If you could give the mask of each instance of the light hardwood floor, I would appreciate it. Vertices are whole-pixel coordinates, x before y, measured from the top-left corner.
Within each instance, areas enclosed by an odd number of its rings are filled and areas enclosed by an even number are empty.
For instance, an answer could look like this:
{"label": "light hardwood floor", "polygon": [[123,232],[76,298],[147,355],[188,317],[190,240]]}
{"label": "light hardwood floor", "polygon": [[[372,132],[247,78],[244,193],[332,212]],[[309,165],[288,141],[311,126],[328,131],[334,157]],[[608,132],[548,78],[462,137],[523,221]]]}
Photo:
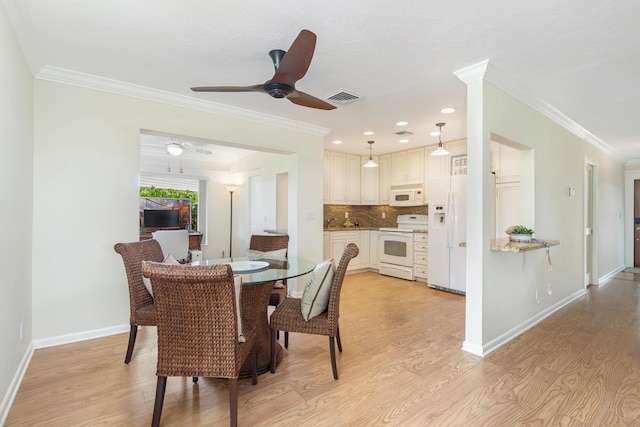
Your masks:
{"label": "light hardwood floor", "polygon": [[[430,289],[423,284],[367,273],[346,276],[341,301],[341,332],[344,352],[338,354],[339,381],[333,380],[326,337],[291,334],[290,345],[276,373],[263,373],[254,387],[247,378],[239,383],[239,424],[245,426],[525,426],[593,426],[640,425],[640,274],[621,273],[605,285],[589,288],[588,294],[551,316],[521,336],[482,359],[461,350],[464,334],[464,297]],[[7,420],[6,426],[93,426],[98,425],[147,426],[151,421],[156,381],[155,328],[141,328],[131,364],[123,364],[127,338],[125,334],[36,351]],[[228,426],[228,391],[224,380],[202,379],[194,386],[190,378],[168,379],[162,422],[166,426]]]}

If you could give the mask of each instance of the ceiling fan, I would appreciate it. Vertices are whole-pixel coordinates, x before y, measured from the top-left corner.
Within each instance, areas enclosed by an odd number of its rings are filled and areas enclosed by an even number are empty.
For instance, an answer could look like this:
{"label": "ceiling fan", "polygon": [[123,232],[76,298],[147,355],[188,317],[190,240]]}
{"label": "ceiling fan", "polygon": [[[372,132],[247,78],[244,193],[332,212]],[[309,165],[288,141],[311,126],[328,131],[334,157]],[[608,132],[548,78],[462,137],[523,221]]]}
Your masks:
{"label": "ceiling fan", "polygon": [[183,151],[194,151],[203,154],[212,154],[212,151],[199,147],[206,146],[206,143],[189,142],[176,140],[174,139],[164,140],[168,154],[175,156],[180,156]]}
{"label": "ceiling fan", "polygon": [[218,86],[192,87],[191,91],[202,92],[263,92],[275,98],[286,98],[295,104],[307,107],[326,110],[331,110],[337,107],[322,100],[295,89],[295,83],[305,75],[309,67],[314,52],[316,41],[316,35],[308,30],[302,30],[291,46],[288,52],[281,50],[273,50],[268,53],[274,63],[275,75],[265,83],[251,86]]}

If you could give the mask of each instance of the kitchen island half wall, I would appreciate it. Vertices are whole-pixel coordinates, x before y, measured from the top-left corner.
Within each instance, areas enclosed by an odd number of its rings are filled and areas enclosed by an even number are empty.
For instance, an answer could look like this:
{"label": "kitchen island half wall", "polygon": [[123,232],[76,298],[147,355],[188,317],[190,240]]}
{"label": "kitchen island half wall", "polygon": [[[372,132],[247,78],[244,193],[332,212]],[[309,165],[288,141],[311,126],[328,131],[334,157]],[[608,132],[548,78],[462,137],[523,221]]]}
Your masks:
{"label": "kitchen island half wall", "polygon": [[324,204],[323,222],[324,228],[331,227],[338,227],[344,224],[345,220],[345,213],[348,213],[348,217],[352,225],[358,224],[361,227],[372,227],[376,228],[383,227],[397,227],[397,216],[404,214],[428,214],[428,206],[413,206],[407,207],[380,205],[335,205]]}

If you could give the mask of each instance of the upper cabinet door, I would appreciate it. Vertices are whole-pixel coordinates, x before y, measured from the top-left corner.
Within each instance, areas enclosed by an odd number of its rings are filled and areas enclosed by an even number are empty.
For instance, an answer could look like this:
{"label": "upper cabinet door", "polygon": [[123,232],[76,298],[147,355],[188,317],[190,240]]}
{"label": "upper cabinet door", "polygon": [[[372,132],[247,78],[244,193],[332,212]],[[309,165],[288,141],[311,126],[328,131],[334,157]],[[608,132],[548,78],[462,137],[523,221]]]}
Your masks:
{"label": "upper cabinet door", "polygon": [[373,156],[373,160],[380,166],[371,168],[367,167],[362,167],[369,159],[368,155],[367,157],[361,157],[360,160],[361,168],[360,166],[362,180],[361,184],[361,194],[360,203],[363,205],[376,205],[380,202],[378,200],[379,194],[379,174],[381,167],[378,156]]}
{"label": "upper cabinet door", "polygon": [[331,152],[329,156],[329,165],[328,169],[330,173],[328,177],[329,183],[329,204],[360,204],[361,168],[359,156],[348,155]]}
{"label": "upper cabinet door", "polygon": [[390,197],[391,175],[391,154],[380,155],[378,163],[380,167],[376,168],[380,170],[378,171],[379,177],[379,192],[378,203],[381,205],[385,205],[389,204]]}
{"label": "upper cabinet door", "polygon": [[416,149],[394,153],[391,156],[392,171],[391,176],[391,185],[404,185],[409,184],[424,185],[424,148],[418,148]]}
{"label": "upper cabinet door", "polygon": [[491,141],[491,168],[496,178],[496,183],[519,182],[520,180],[522,156],[521,151],[502,144]]}

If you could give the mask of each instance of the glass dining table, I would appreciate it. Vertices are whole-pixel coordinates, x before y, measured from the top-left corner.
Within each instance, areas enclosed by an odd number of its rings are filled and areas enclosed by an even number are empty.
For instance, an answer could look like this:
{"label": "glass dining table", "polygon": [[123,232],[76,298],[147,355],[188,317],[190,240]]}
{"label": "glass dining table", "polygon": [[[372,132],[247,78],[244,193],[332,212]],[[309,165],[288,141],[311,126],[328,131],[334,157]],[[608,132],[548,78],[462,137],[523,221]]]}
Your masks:
{"label": "glass dining table", "polygon": [[[243,285],[240,298],[241,314],[242,318],[255,321],[258,329],[257,347],[258,373],[263,373],[270,369],[270,330],[268,318],[268,306],[271,293],[277,281],[290,279],[310,273],[314,269],[316,264],[308,260],[291,257],[284,259],[267,259],[251,260],[246,257],[235,257],[231,258],[210,259],[193,263],[203,265],[230,264],[234,273],[241,275]],[[248,359],[240,373],[240,378],[246,378],[252,376]],[[276,344],[276,364],[279,364],[283,356],[283,350],[281,344]]]}

